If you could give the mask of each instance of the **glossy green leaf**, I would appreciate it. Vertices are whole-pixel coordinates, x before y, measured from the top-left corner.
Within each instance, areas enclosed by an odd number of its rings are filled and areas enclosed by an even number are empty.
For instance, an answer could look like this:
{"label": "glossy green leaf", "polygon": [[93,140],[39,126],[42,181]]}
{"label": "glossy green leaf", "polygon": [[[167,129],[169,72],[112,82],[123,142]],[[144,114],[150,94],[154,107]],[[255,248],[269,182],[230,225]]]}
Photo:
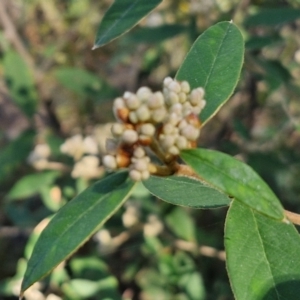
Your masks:
{"label": "glossy green leaf", "polygon": [[16,182],[10,191],[7,196],[10,200],[26,198],[31,196],[42,191],[43,188],[52,184],[56,178],[60,175],[60,172],[56,171],[47,171],[47,172],[31,174],[27,175],[23,177],[18,181]]}
{"label": "glossy green leaf", "polygon": [[264,214],[273,218],[282,220],[284,217],[283,209],[278,199],[269,187],[252,168],[240,161],[226,154],[217,151],[204,149],[193,149],[191,150],[186,150],[181,152],[181,157],[199,176],[212,185],[254,209]]}
{"label": "glossy green leaf", "polygon": [[172,38],[186,31],[187,27],[177,24],[174,24],[170,25],[165,25],[154,27],[142,27],[136,30],[129,35],[129,40],[136,43],[145,43],[149,44],[154,43],[158,43],[164,41],[164,40]]}
{"label": "glossy green leaf", "polygon": [[144,17],[157,6],[163,1],[161,0],[150,0],[152,1],[144,0],[115,0],[104,16],[100,25],[97,32],[93,49],[95,49],[108,43],[119,36],[123,34],[129,30],[133,27]]}
{"label": "glossy green leaf", "polygon": [[161,199],[172,204],[182,206],[196,208],[215,208],[229,205],[230,199],[226,195],[211,187],[204,183],[197,180],[186,177],[174,176],[167,177],[163,177],[151,176],[148,180],[143,182],[144,185],[152,194]]}
{"label": "glossy green leaf", "polygon": [[14,140],[7,146],[1,149],[0,150],[0,183],[8,179],[17,168],[22,164],[26,164],[25,161],[33,147],[34,143],[35,134],[33,130],[29,130],[22,133],[19,137]]}
{"label": "glossy green leaf", "polygon": [[66,259],[91,237],[106,221],[126,200],[134,184],[128,177],[128,172],[120,172],[109,176],[97,182],[84,191],[67,204],[53,217],[48,225],[42,233],[36,244],[28,265],[22,284],[21,292],[24,292],[28,287],[45,276],[55,267],[61,262]]}
{"label": "glossy green leaf", "polygon": [[255,14],[251,15],[247,18],[246,19],[244,23],[246,27],[263,26],[271,26],[282,25],[286,23],[292,22],[300,18],[300,9],[297,9],[289,7],[282,7],[280,8],[271,8],[263,9],[259,11]]}
{"label": "glossy green leaf", "polygon": [[293,225],[282,222],[266,217],[237,201],[233,201],[227,216],[225,230],[226,263],[233,291],[235,295],[236,299],[251,300],[269,300],[298,299],[300,292],[300,262],[299,258],[300,244],[300,238],[298,233]]}
{"label": "glossy green leaf", "polygon": [[243,62],[244,50],[244,43],[242,35],[240,31],[233,23],[227,22],[221,22],[207,29],[195,42],[182,64],[176,76],[177,80],[187,80],[190,84],[192,88],[201,87],[205,88],[205,98],[207,102],[200,116],[203,123],[207,122],[220,108],[229,98],[232,94],[237,84],[240,74]]}
{"label": "glossy green leaf", "polygon": [[24,114],[31,118],[35,112],[38,100],[37,99],[37,93],[35,88],[34,83],[33,75],[28,67],[20,55],[12,51],[10,51],[5,54],[3,62],[4,70],[4,74],[6,82],[12,97],[15,102],[20,108]]}

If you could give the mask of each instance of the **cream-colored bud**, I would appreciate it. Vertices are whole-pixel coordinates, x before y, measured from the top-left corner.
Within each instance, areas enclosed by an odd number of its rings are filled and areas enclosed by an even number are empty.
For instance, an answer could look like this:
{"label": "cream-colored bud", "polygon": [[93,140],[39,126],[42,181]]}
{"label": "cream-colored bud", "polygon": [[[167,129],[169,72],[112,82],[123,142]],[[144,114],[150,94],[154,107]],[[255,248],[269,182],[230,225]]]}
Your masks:
{"label": "cream-colored bud", "polygon": [[170,123],[167,123],[163,125],[163,127],[162,132],[166,135],[172,134],[174,131],[174,125]]}
{"label": "cream-colored bud", "polygon": [[138,119],[137,115],[135,111],[131,111],[129,114],[129,118],[128,116],[130,122],[133,124],[137,124],[139,120]]}
{"label": "cream-colored bud", "polygon": [[194,106],[199,104],[199,103],[202,99],[204,95],[204,89],[200,87],[200,88],[193,89],[190,95],[190,101],[193,106],[194,104]]}
{"label": "cream-colored bud", "polygon": [[183,149],[187,149],[188,147],[188,141],[186,137],[182,136],[178,136],[176,139],[175,144],[178,148],[178,149],[182,150]]}
{"label": "cream-colored bud", "polygon": [[183,115],[182,114],[182,109],[183,107],[181,103],[178,103],[174,104],[170,107],[169,112],[174,113],[175,113],[179,116]]}
{"label": "cream-colored bud", "polygon": [[111,170],[113,170],[117,169],[117,165],[116,158],[114,156],[110,155],[105,155],[102,160],[103,165],[107,168]]}
{"label": "cream-colored bud", "polygon": [[134,94],[129,92],[125,92],[124,95],[125,103],[128,109],[129,108],[130,110],[134,110],[136,109],[140,106],[141,102],[138,97]]}
{"label": "cream-colored bud", "polygon": [[114,110],[115,109],[125,108],[125,103],[123,98],[122,98],[119,97],[115,99],[113,103]]}
{"label": "cream-colored bud", "polygon": [[134,181],[140,181],[142,178],[142,173],[134,169],[133,169],[129,171],[129,177]]}
{"label": "cream-colored bud", "polygon": [[144,135],[152,137],[153,135],[154,137],[155,131],[156,130],[154,125],[150,123],[146,123],[140,126],[142,127],[139,128],[139,132]]}
{"label": "cream-colored bud", "polygon": [[175,126],[177,126],[178,122],[181,120],[181,116],[180,116],[175,113],[170,113],[168,117],[168,122]]}
{"label": "cream-colored bud", "polygon": [[178,94],[179,100],[180,103],[185,103],[187,99],[187,95],[183,92],[181,92]]}
{"label": "cream-colored bud", "polygon": [[190,92],[190,86],[188,82],[186,81],[182,81],[181,84],[181,91],[187,94]]}
{"label": "cream-colored bud", "polygon": [[148,107],[146,105],[142,105],[136,110],[136,114],[139,121],[144,122],[150,119],[151,114]]}
{"label": "cream-colored bud", "polygon": [[161,135],[160,138],[160,142],[161,146],[165,149],[169,149],[170,147],[174,145],[176,137],[177,136],[171,135]]}
{"label": "cream-colored bud", "polygon": [[197,140],[200,134],[200,130],[191,125],[188,125],[181,130],[180,131],[181,135],[182,135],[188,139],[188,140],[193,141]]}
{"label": "cream-colored bud", "polygon": [[138,141],[138,133],[134,130],[130,129],[126,129],[123,133],[121,137],[123,142],[127,144],[133,144]]}
{"label": "cream-colored bud", "polygon": [[171,82],[172,84],[173,80],[171,77],[166,77],[163,82],[163,84],[166,88]]}
{"label": "cream-colored bud", "polygon": [[146,153],[145,154],[145,150],[141,147],[137,147],[134,151],[134,157],[139,158],[140,158],[144,157]]}
{"label": "cream-colored bud", "polygon": [[173,146],[171,146],[168,150],[169,153],[173,155],[178,155],[180,152],[178,148],[178,146],[177,148],[174,144]]}
{"label": "cream-colored bud", "polygon": [[178,125],[178,128],[181,130],[182,129],[188,125],[188,123],[184,118],[183,121],[182,119]]}
{"label": "cream-colored bud", "polygon": [[150,172],[147,170],[143,171],[142,172],[142,178],[140,179],[145,180],[149,179],[150,175]]}
{"label": "cream-colored bud", "polygon": [[173,82],[172,80],[171,84],[170,82],[168,86],[169,90],[175,92],[177,94],[181,91],[181,87],[179,83],[178,82],[174,80]]}
{"label": "cream-colored bud", "polygon": [[138,159],[133,165],[133,169],[137,170],[141,172],[147,170],[148,170],[148,165],[147,161],[142,158],[140,159]]}
{"label": "cream-colored bud", "polygon": [[156,109],[152,111],[152,113],[151,118],[154,123],[159,123],[163,121],[166,117],[167,116],[167,112],[165,108],[166,107],[162,107],[157,109]]}
{"label": "cream-colored bud", "polygon": [[120,123],[114,123],[111,128],[111,133],[112,133],[114,137],[120,137],[123,133],[125,129],[124,125]]}
{"label": "cream-colored bud", "polygon": [[139,88],[136,94],[140,101],[141,100],[143,102],[148,100],[148,99],[152,94],[152,92],[150,88],[146,87],[143,87]]}
{"label": "cream-colored bud", "polygon": [[173,105],[174,104],[179,103],[179,98],[178,94],[175,94],[177,93],[171,91],[171,93],[170,91],[166,98],[167,101],[166,101],[169,106]]}
{"label": "cream-colored bud", "polygon": [[155,92],[154,94],[150,95],[149,100],[148,98],[147,104],[150,109],[156,109],[162,107],[164,103],[164,97],[162,93],[160,92]]}

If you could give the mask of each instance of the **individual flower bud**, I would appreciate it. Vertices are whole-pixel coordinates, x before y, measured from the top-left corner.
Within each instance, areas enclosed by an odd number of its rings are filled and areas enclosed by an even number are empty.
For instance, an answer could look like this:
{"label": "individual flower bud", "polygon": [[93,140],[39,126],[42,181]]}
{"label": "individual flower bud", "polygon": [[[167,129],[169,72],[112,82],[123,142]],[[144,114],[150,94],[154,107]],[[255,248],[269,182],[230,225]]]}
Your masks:
{"label": "individual flower bud", "polygon": [[138,159],[133,165],[133,169],[137,170],[141,172],[147,170],[148,170],[148,162],[142,158],[140,159]]}
{"label": "individual flower bud", "polygon": [[167,115],[167,112],[165,107],[161,107],[161,108],[156,109],[152,111],[152,113],[151,118],[154,123],[158,123],[163,122]]}
{"label": "individual flower bud", "polygon": [[156,130],[154,125],[150,123],[145,123],[144,125],[143,123],[139,129],[139,132],[144,135],[152,137],[153,135],[154,137],[155,131]]}
{"label": "individual flower bud", "polygon": [[137,124],[139,121],[137,115],[135,111],[131,111],[129,114],[129,118],[128,116],[129,121],[133,124]]}
{"label": "individual flower bud", "polygon": [[177,148],[174,144],[173,146],[171,146],[168,150],[169,153],[173,155],[179,155],[180,151],[179,152],[178,146]]}
{"label": "individual flower bud", "polygon": [[170,106],[174,104],[179,103],[179,97],[177,93],[176,95],[176,93],[172,91],[167,94],[169,95],[166,95],[166,103]]}
{"label": "individual flower bud", "polygon": [[180,116],[175,113],[170,113],[168,117],[168,122],[175,126],[177,126],[177,125],[180,121],[181,120],[181,116]]}
{"label": "individual flower bud", "polygon": [[149,110],[147,106],[146,105],[142,105],[136,110],[136,114],[139,121],[144,122],[148,120],[149,120],[151,115]]}
{"label": "individual flower bud", "polygon": [[99,153],[98,146],[94,138],[90,136],[88,136],[84,138],[83,142],[84,152],[87,154],[93,154],[95,155]]}
{"label": "individual flower bud", "polygon": [[189,148],[188,147],[188,141],[186,137],[182,136],[178,136],[176,139],[175,144],[178,148],[179,149],[181,150]]}
{"label": "individual flower bud", "polygon": [[114,123],[111,128],[111,132],[113,136],[117,138],[118,137],[120,137],[123,133],[125,129],[124,125],[119,123]]}
{"label": "individual flower bud", "polygon": [[113,103],[113,108],[116,109],[125,108],[126,106],[123,98],[118,97],[118,98],[115,99]]}
{"label": "individual flower bud", "polygon": [[190,103],[193,105],[198,105],[199,103],[202,99],[204,95],[204,89],[200,87],[200,88],[193,89],[190,95]]}
{"label": "individual flower bud", "polygon": [[114,156],[110,155],[105,155],[102,160],[103,165],[108,169],[113,170],[117,169],[117,165],[116,158]]}
{"label": "individual flower bud", "polygon": [[187,95],[183,92],[180,92],[178,95],[179,99],[179,103],[185,103],[187,99]]}
{"label": "individual flower bud", "polygon": [[175,113],[179,116],[183,115],[182,114],[182,110],[183,108],[182,104],[178,103],[175,103],[177,104],[174,104],[170,107],[169,112],[171,113]]}
{"label": "individual flower bud", "polygon": [[188,82],[187,81],[183,81],[180,83],[181,87],[181,91],[187,94],[190,92],[190,86]]}
{"label": "individual flower bud", "polygon": [[138,141],[138,134],[135,130],[131,129],[126,129],[123,133],[121,137],[122,141],[126,144],[133,144]]}
{"label": "individual flower bud", "polygon": [[124,153],[120,152],[122,153],[117,153],[116,157],[116,161],[118,168],[125,168],[129,166],[130,164],[130,157]]}
{"label": "individual flower bud", "polygon": [[188,140],[193,141],[197,140],[198,136],[199,138],[200,130],[191,125],[188,125],[185,127],[180,131],[181,135],[182,135],[188,139]]}
{"label": "individual flower bud", "polygon": [[150,95],[148,99],[147,104],[150,109],[155,109],[159,108],[164,105],[164,97],[162,93],[160,92],[155,92],[154,94]]}
{"label": "individual flower bud", "polygon": [[145,151],[142,147],[139,147],[135,148],[135,149],[133,153],[134,157],[139,158],[141,158],[145,156],[146,155]]}
{"label": "individual flower bud", "polygon": [[173,82],[173,79],[170,77],[166,77],[163,82],[163,85],[166,87],[168,87],[169,84]]}
{"label": "individual flower bud", "polygon": [[150,88],[146,87],[142,87],[140,88],[139,88],[136,94],[139,100],[143,102],[147,101],[148,99],[152,94],[152,92]]}
{"label": "individual flower bud", "polygon": [[121,121],[126,123],[128,120],[129,114],[130,112],[128,108],[121,108],[114,110],[114,115],[117,120]]}
{"label": "individual flower bud", "polygon": [[165,149],[169,149],[170,147],[174,145],[176,137],[175,135],[162,135],[159,137],[161,146]]}
{"label": "individual flower bud", "polygon": [[141,178],[142,176],[141,180],[145,180],[149,179],[150,175],[150,172],[147,170],[141,172],[142,175]]}
{"label": "individual flower bud", "polygon": [[125,92],[123,98],[124,96],[124,100],[127,107],[128,108],[131,110],[133,110],[137,109],[140,105],[141,103],[138,97],[134,94],[129,92]]}
{"label": "individual flower bud", "polygon": [[181,91],[181,87],[179,83],[177,81],[173,80],[173,81],[169,83],[168,87],[170,91],[175,92],[177,94]]}
{"label": "individual flower bud", "polygon": [[174,125],[170,123],[167,123],[163,125],[162,132],[166,135],[172,134],[174,131]]}
{"label": "individual flower bud", "polygon": [[182,119],[178,125],[178,127],[180,130],[187,126],[188,124],[187,120],[183,119],[183,121]]}
{"label": "individual flower bud", "polygon": [[129,171],[129,177],[134,181],[141,181],[142,177],[142,173],[134,169],[133,169]]}

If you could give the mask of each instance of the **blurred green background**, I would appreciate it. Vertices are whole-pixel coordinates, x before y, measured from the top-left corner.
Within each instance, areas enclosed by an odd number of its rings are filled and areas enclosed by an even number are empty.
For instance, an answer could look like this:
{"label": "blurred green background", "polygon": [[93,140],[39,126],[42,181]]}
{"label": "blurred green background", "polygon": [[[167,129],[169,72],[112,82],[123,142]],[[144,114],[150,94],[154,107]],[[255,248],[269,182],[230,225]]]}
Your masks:
{"label": "blurred green background", "polygon": [[[165,76],[174,76],[195,39],[207,28],[219,21],[232,20],[243,31],[246,47],[245,62],[239,84],[232,98],[202,130],[199,146],[218,150],[237,156],[255,169],[268,183],[288,210],[300,213],[300,104],[300,2],[296,0],[283,1],[271,0],[189,0],[166,0],[131,31],[102,48],[91,51],[99,23],[112,1],[0,0],[0,300],[17,299],[23,272],[35,241],[48,219],[63,205],[95,180],[94,175],[73,171],[78,161],[60,149],[69,137],[77,136],[81,144],[84,137],[90,137],[96,142],[101,160],[104,141],[109,134],[107,123],[113,121],[111,106],[113,99],[128,90],[133,92],[145,85],[155,90],[160,90]],[[225,267],[223,232],[226,209],[204,210],[191,210],[169,205],[152,196],[140,184],[126,204],[93,238],[42,282],[33,286],[24,294],[27,300],[89,299],[226,300],[233,299]],[[100,164],[97,168],[97,178],[104,176]]]}

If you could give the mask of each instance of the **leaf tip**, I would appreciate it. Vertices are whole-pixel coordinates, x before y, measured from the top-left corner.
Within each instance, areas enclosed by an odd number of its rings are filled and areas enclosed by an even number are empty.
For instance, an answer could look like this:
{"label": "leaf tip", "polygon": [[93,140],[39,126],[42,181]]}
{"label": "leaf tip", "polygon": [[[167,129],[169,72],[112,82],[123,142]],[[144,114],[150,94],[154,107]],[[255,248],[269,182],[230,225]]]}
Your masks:
{"label": "leaf tip", "polygon": [[94,50],[98,48],[99,46],[95,44],[91,49],[92,50]]}

